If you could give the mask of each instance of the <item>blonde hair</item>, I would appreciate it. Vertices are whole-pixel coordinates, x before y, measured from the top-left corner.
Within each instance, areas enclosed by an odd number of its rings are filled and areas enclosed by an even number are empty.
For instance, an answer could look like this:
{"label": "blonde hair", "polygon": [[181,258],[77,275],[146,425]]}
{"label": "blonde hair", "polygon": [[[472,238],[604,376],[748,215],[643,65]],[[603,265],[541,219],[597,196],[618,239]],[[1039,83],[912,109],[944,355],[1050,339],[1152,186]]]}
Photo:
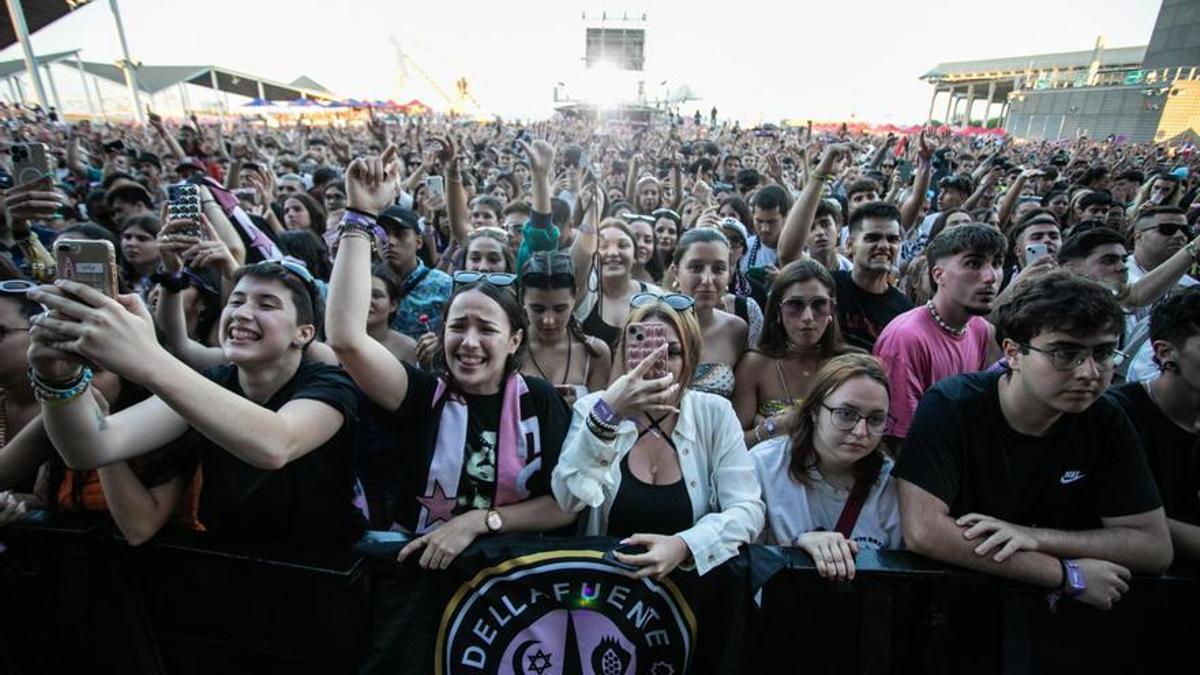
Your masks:
{"label": "blonde hair", "polygon": [[623,369],[625,361],[625,337],[631,324],[657,318],[672,328],[676,333],[681,344],[683,367],[679,383],[681,393],[690,387],[694,376],[694,372],[700,361],[703,347],[702,333],[693,310],[678,311],[662,302],[655,302],[644,306],[631,309],[626,319],[614,353],[620,357],[619,368]]}

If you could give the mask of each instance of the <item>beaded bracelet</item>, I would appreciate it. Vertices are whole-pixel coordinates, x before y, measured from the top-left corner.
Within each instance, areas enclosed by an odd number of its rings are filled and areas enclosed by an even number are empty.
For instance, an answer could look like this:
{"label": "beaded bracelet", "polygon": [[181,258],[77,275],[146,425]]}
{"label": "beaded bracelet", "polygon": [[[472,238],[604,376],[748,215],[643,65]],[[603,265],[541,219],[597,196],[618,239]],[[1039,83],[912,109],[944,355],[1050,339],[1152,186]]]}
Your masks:
{"label": "beaded bracelet", "polygon": [[371,241],[372,251],[381,250],[386,250],[387,242],[386,232],[377,223],[374,219],[367,216],[361,211],[347,209],[342,218],[339,228],[339,237],[352,233],[360,233],[366,235]]}
{"label": "beaded bracelet", "polygon": [[88,388],[93,377],[93,372],[91,368],[84,366],[77,377],[66,387],[56,387],[44,382],[30,367],[29,374],[31,383],[35,397],[39,402],[52,406],[59,406],[67,403],[83,394]]}
{"label": "beaded bracelet", "polygon": [[602,423],[594,414],[590,413],[586,421],[589,430],[599,439],[603,441],[610,441],[616,438],[618,428]]}

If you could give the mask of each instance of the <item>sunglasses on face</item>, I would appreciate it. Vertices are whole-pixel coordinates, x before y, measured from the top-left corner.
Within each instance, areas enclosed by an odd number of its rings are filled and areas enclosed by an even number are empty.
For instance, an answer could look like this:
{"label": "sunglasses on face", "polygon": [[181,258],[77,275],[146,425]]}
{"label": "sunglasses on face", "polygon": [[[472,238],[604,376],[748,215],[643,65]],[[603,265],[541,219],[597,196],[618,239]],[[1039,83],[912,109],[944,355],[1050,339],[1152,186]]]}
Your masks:
{"label": "sunglasses on face", "polygon": [[453,276],[453,283],[455,287],[463,285],[482,281],[496,287],[504,287],[513,285],[517,279],[516,274],[496,272],[484,272],[463,270],[455,272]]}
{"label": "sunglasses on face", "polygon": [[781,302],[781,310],[784,316],[790,318],[796,318],[802,316],[806,308],[811,308],[814,317],[824,317],[831,314],[833,306],[833,301],[828,298],[815,298],[808,300],[798,297],[792,297]]}
{"label": "sunglasses on face", "polygon": [[1150,227],[1142,228],[1140,231],[1144,232],[1153,229],[1157,230],[1158,233],[1166,237],[1172,237],[1178,232],[1183,232],[1186,238],[1190,239],[1193,235],[1193,229],[1189,226],[1185,224],[1175,223],[1160,223]]}
{"label": "sunglasses on face", "polygon": [[695,302],[692,297],[684,294],[672,293],[661,295],[651,292],[643,292],[633,295],[630,299],[630,308],[639,308],[660,302],[668,306],[677,311],[684,311],[693,307]]}

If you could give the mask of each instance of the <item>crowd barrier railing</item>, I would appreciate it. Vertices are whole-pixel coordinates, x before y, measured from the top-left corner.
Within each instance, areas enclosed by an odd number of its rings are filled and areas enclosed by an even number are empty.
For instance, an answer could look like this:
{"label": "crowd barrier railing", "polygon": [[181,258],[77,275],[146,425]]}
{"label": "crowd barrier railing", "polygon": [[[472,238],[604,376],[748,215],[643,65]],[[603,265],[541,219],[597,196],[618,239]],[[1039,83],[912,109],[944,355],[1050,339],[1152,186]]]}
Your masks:
{"label": "crowd barrier railing", "polygon": [[[223,544],[195,532],[165,531],[140,548],[129,547],[106,520],[85,514],[39,513],[0,531],[0,673],[59,673],[81,668],[120,673],[356,672],[371,647],[373,606],[371,570],[364,550],[390,544],[397,551],[404,538],[390,533],[370,533],[366,545],[347,552],[301,552],[252,543]],[[1051,613],[1042,590],[940,564],[906,552],[861,552],[854,582],[834,582],[819,578],[809,557],[797,549],[751,546],[742,555],[777,570],[755,598],[760,607],[748,623],[741,672],[870,673],[982,673],[1081,672],[1145,672],[1162,667],[1196,669],[1192,633],[1200,592],[1200,577],[1187,573],[1135,577],[1130,591],[1112,612],[1100,612],[1066,600]]]}

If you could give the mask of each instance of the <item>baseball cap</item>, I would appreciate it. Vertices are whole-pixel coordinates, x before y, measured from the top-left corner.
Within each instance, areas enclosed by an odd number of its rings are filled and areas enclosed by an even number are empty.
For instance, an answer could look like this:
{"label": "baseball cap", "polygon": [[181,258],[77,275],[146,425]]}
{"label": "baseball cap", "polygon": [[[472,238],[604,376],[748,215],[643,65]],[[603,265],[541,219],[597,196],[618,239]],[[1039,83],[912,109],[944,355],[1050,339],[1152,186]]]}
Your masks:
{"label": "baseball cap", "polygon": [[389,231],[398,231],[404,229],[410,229],[418,234],[422,234],[422,230],[418,216],[414,211],[398,206],[390,206],[379,214],[377,221],[379,225]]}

